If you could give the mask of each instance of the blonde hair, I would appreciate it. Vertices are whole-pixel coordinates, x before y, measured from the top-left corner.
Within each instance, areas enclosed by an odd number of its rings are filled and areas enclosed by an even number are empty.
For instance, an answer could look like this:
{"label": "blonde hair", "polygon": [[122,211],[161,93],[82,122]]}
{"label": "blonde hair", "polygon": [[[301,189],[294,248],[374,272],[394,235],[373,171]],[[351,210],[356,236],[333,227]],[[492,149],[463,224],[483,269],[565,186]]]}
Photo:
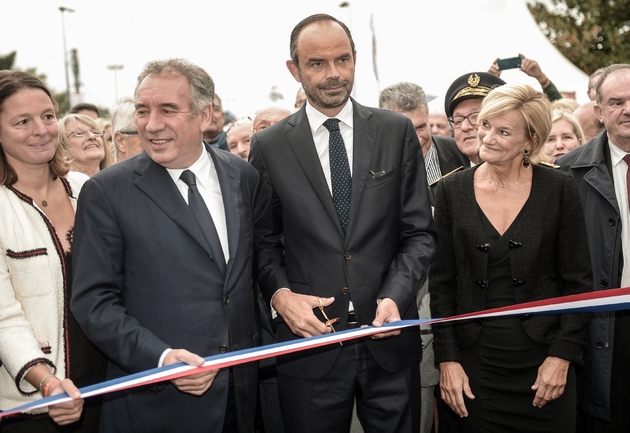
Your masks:
{"label": "blonde hair", "polygon": [[583,130],[578,120],[571,114],[561,110],[554,110],[552,113],[552,124],[559,120],[566,120],[572,126],[573,130],[579,141],[581,145],[585,143],[585,138]]}
{"label": "blonde hair", "polygon": [[[68,114],[58,121],[59,129],[59,137],[61,146],[67,153],[67,138],[68,132],[66,128],[68,123],[73,122],[79,122],[87,125],[91,128],[104,132],[96,120],[82,114],[74,113]],[[99,167],[101,170],[113,164],[113,155],[109,145],[105,141],[103,136],[101,138],[103,142],[104,156],[103,160],[99,163]]]}
{"label": "blonde hair", "polygon": [[530,161],[537,164],[541,159],[534,158],[542,150],[552,128],[551,113],[551,104],[546,96],[529,85],[515,84],[507,84],[494,89],[483,99],[479,115],[478,122],[503,115],[516,110],[521,113],[525,121],[525,129],[531,143]]}

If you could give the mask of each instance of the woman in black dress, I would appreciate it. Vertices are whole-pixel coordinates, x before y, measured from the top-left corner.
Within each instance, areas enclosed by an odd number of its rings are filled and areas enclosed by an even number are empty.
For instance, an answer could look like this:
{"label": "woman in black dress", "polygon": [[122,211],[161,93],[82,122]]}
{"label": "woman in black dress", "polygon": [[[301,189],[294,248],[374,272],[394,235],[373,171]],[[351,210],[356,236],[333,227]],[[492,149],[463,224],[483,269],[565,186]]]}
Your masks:
{"label": "woman in black dress", "polygon": [[[484,100],[478,118],[478,139],[482,164],[444,179],[436,192],[435,218],[439,237],[436,258],[430,270],[431,309],[434,317],[443,317],[559,296],[587,292],[592,288],[592,274],[584,219],[578,191],[573,178],[567,174],[535,164],[551,129],[551,105],[544,94],[526,85],[506,85],[493,90]],[[581,363],[589,317],[586,313],[498,318],[435,325],[434,355],[440,368],[440,385],[442,398],[460,417],[462,432],[574,432],[576,400],[574,364]]]}

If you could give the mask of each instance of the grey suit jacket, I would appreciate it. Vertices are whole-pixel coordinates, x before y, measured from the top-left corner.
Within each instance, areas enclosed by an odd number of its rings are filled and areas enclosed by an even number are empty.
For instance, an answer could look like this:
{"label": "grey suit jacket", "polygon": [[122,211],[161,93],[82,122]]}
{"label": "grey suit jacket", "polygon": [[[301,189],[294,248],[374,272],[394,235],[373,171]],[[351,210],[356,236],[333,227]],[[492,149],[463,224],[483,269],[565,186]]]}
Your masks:
{"label": "grey suit jacket", "polygon": [[[428,198],[426,178],[417,137],[410,120],[396,113],[364,107],[354,102],[354,150],[351,203],[347,233],[345,237],[317,154],[304,108],[268,129],[253,135],[250,161],[261,175],[261,187],[255,210],[255,271],[262,291],[268,302],[278,288],[287,287],[297,293],[336,298],[334,304],[327,308],[328,317],[340,317],[339,329],[344,329],[347,319],[349,301],[352,300],[360,324],[371,324],[375,316],[377,299],[388,297],[396,302],[403,319],[417,318],[415,295],[420,281],[432,260],[435,243],[435,232]],[[421,350],[418,329],[412,329],[395,338],[367,341],[368,347],[378,363],[387,371],[398,371],[420,360]],[[283,373],[314,379],[325,375],[331,368],[339,352],[339,345],[278,358],[278,368]],[[297,338],[282,321],[278,326],[279,341]]]}
{"label": "grey suit jacket", "polygon": [[[221,245],[209,245],[186,203],[165,168],[155,163],[144,153],[113,166],[87,181],[78,202],[73,251],[74,279],[72,309],[84,332],[109,359],[108,379],[157,367],[160,356],[167,348],[182,348],[203,356],[252,347],[259,342],[259,330],[254,321],[255,312],[251,273],[253,233],[252,213],[258,175],[245,161],[227,152],[208,148],[217,171],[225,208],[230,256],[224,275],[213,259],[213,251]],[[227,400],[228,370],[222,370],[209,390],[201,398],[180,392],[170,383],[115,394],[107,398],[103,406],[102,431],[193,431],[221,430]],[[239,432],[251,431],[255,406],[256,365],[234,367],[234,382],[239,415]]]}

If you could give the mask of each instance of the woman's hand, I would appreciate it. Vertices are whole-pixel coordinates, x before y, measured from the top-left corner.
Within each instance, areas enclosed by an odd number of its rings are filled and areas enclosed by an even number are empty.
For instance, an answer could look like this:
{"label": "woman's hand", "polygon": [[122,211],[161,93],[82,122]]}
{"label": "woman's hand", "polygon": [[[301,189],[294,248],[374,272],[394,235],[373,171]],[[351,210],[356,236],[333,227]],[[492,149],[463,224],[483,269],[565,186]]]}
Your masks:
{"label": "woman's hand", "polygon": [[473,399],[475,398],[469,385],[469,379],[459,362],[443,362],[439,364],[440,372],[440,383],[441,397],[453,410],[459,417],[467,417],[468,413],[465,404],[463,395],[465,394],[468,398]]}
{"label": "woman's hand", "polygon": [[564,392],[570,362],[560,358],[552,356],[548,356],[539,368],[537,377],[535,382],[531,389],[537,391],[533,403],[534,406],[541,408],[550,401],[555,400],[561,396]]}
{"label": "woman's hand", "polygon": [[59,425],[65,425],[73,423],[79,420],[81,416],[84,402],[79,391],[70,379],[65,379],[62,381],[55,379],[56,383],[51,384],[49,389],[48,396],[59,394],[64,392],[74,400],[63,403],[54,405],[49,407],[49,416]]}

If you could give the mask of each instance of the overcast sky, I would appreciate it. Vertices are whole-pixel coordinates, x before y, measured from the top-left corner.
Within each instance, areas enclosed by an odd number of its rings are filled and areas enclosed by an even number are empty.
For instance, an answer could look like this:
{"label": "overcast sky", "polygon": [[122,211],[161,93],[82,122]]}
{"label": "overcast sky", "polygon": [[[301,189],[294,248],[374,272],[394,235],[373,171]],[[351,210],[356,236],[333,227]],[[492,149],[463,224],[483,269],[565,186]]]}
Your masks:
{"label": "overcast sky", "polygon": [[[340,0],[248,0],[215,1],[180,0],[168,2],[137,0],[80,1],[76,0],[1,0],[3,21],[0,27],[0,55],[17,50],[16,68],[34,67],[48,76],[48,84],[57,91],[65,90],[62,31],[60,6],[75,9],[74,13],[64,13],[67,49],[78,48],[83,93],[86,101],[111,108],[115,101],[115,73],[107,69],[107,65],[124,65],[117,75],[117,97],[132,95],[137,75],[147,61],[175,57],[185,58],[203,67],[212,76],[225,107],[240,116],[251,115],[258,109],[273,104],[268,97],[273,85],[286,99],[275,104],[291,108],[298,86],[286,68],[290,31],[300,20],[313,13],[328,13],[347,23],[352,29],[358,53],[355,98],[367,105],[376,105],[379,88],[373,73],[370,16],[374,17],[377,45],[377,62],[381,88],[400,81],[412,81],[422,85],[429,94],[442,95],[453,80],[464,73],[476,70],[486,70],[495,57],[510,57],[525,50],[543,35],[536,30],[510,32],[514,25],[497,19],[510,2],[526,0],[440,0],[355,0],[346,8],[339,8]],[[562,78],[549,73],[549,59],[543,67],[556,83]],[[512,70],[508,78],[523,74]],[[581,82],[567,87],[587,86]],[[526,52],[529,57],[536,58],[536,53]],[[561,90],[581,90],[559,86]],[[523,23],[532,18],[523,16]]]}

